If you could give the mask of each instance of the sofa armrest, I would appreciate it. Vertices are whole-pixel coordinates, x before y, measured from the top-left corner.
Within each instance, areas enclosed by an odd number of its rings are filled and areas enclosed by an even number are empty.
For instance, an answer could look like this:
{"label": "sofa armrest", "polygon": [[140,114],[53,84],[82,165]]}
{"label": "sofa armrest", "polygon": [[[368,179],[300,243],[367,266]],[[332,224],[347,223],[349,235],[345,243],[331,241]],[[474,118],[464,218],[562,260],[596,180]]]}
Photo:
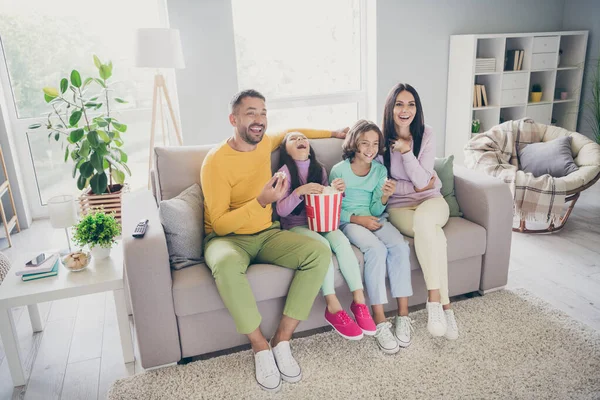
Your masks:
{"label": "sofa armrest", "polygon": [[507,285],[512,234],[513,201],[509,186],[497,178],[491,177],[482,172],[468,169],[460,166],[455,166],[455,192],[460,208],[466,219],[484,227],[486,231],[486,251],[483,257],[482,271],[480,285],[480,290],[485,291]]}
{"label": "sofa armrest", "polygon": [[[125,266],[132,304],[134,320],[142,366],[146,368],[177,362],[181,359],[181,353],[178,329],[174,308],[172,289],[172,280],[165,234],[159,216],[155,198],[150,191],[145,190],[124,194],[122,204],[122,222]],[[148,227],[144,237],[136,240],[131,235],[136,225],[141,219],[149,219]]]}

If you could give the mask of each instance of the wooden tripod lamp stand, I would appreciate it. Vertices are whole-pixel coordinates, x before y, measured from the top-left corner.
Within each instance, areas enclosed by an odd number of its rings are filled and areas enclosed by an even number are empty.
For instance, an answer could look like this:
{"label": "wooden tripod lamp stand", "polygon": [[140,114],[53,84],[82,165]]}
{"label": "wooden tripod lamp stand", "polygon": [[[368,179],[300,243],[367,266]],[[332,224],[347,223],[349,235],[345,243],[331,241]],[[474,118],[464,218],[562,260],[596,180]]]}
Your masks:
{"label": "wooden tripod lamp stand", "polygon": [[152,115],[149,150],[148,188],[150,188],[150,172],[153,162],[153,152],[155,141],[156,124],[157,114],[160,114],[160,121],[163,145],[167,144],[168,138],[165,132],[165,119],[163,113],[163,97],[166,102],[175,133],[177,145],[182,145],[182,138],[176,114],[175,114],[165,79],[159,69],[170,68],[184,69],[185,65],[179,32],[177,29],[163,28],[145,28],[137,30],[136,45],[136,67],[156,68],[157,70],[154,81]]}

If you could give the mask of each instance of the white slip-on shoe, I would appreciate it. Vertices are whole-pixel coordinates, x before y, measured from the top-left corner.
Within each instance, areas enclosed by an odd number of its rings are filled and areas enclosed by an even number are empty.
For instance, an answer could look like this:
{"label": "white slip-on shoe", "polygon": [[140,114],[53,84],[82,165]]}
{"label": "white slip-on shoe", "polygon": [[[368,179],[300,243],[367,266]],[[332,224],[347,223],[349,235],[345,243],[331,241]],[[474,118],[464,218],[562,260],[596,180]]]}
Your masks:
{"label": "white slip-on shoe", "polygon": [[411,332],[415,330],[412,326],[412,320],[407,316],[396,316],[395,321],[395,329],[394,334],[398,343],[402,347],[408,347],[411,343]]}
{"label": "white slip-on shoe", "polygon": [[374,336],[379,347],[384,353],[389,354],[393,354],[397,353],[400,349],[399,345],[397,341],[391,331],[391,323],[386,321],[381,323],[377,324],[377,328],[376,332]]}
{"label": "white slip-on shoe", "polygon": [[428,322],[427,326],[428,330],[432,336],[437,337],[444,336],[446,332],[447,328],[447,323],[446,319],[442,305],[438,302],[427,302],[426,306],[428,313]]}
{"label": "white slip-on shoe", "polygon": [[444,311],[446,320],[447,322],[447,331],[446,329],[445,337],[450,340],[454,340],[458,338],[459,337],[459,333],[457,324],[453,310],[449,309]]}
{"label": "white slip-on shoe", "polygon": [[263,350],[254,354],[255,368],[256,380],[260,387],[265,390],[271,392],[278,392],[281,388],[281,376],[276,364],[273,354],[271,350]]}
{"label": "white slip-on shoe", "polygon": [[286,382],[291,383],[299,382],[302,378],[302,372],[300,366],[292,355],[289,341],[281,341],[278,345],[272,348],[273,354],[282,379]]}

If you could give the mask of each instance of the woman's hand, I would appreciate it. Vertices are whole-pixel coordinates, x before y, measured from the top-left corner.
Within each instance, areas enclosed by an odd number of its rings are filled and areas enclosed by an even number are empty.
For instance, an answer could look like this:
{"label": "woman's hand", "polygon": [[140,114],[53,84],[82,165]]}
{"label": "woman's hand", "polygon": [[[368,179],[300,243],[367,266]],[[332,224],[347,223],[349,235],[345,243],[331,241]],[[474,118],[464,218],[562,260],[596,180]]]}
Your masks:
{"label": "woman's hand", "polygon": [[393,151],[399,152],[403,154],[408,152],[412,149],[411,148],[412,139],[408,140],[407,139],[398,138],[394,141],[391,142],[392,150]]}
{"label": "woman's hand", "polygon": [[345,184],[345,183],[342,178],[336,178],[331,182],[331,186],[335,189],[341,192],[344,192],[346,187]]}
{"label": "woman's hand", "polygon": [[323,188],[324,188],[321,184],[315,183],[310,183],[303,185],[295,189],[294,192],[298,197],[309,194],[319,194],[323,192]]}
{"label": "woman's hand", "polygon": [[419,189],[415,187],[414,188],[415,192],[419,193],[434,188],[436,178],[435,175],[433,175],[428,184],[428,185],[423,188]]}
{"label": "woman's hand", "polygon": [[352,223],[354,223],[362,226],[370,230],[370,231],[374,231],[379,229],[383,226],[379,223],[379,218],[372,216],[358,216],[352,215],[350,221]]}

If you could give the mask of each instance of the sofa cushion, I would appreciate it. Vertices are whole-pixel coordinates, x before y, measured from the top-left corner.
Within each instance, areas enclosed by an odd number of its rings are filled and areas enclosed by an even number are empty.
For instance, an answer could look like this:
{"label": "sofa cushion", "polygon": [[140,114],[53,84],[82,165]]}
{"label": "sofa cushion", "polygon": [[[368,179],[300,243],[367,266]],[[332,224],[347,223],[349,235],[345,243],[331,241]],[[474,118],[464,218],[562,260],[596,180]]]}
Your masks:
{"label": "sofa cushion", "polygon": [[525,172],[533,174],[534,177],[539,177],[548,174],[553,177],[558,178],[566,176],[579,169],[574,161],[571,146],[571,137],[565,136],[546,142],[534,143],[526,145],[519,153],[519,161],[521,169]]}
{"label": "sofa cushion", "polygon": [[201,168],[204,158],[215,145],[207,145],[203,146],[156,147],[155,146],[154,168],[156,176],[155,181],[155,186],[157,201],[167,200],[175,197],[184,190],[195,183],[201,186],[200,175]]}
{"label": "sofa cushion", "polygon": [[435,171],[442,184],[441,193],[449,207],[450,217],[460,217],[463,215],[460,209],[455,195],[454,186],[454,176],[453,167],[454,155],[450,155],[449,157],[443,158],[436,158],[434,168]]}
{"label": "sofa cushion", "polygon": [[161,201],[159,208],[159,217],[164,229],[169,253],[169,260],[172,268],[178,269],[203,262],[202,252],[203,248],[202,244],[204,236],[203,205],[202,193],[198,184],[194,184],[186,189],[177,196],[171,199]]}
{"label": "sofa cushion", "polygon": [[[210,270],[203,262],[184,269],[172,271],[173,287],[173,296],[176,316],[185,316],[203,312],[218,310],[225,307],[220,297]],[[484,228],[463,218],[452,217],[443,229],[447,237],[448,251],[448,261],[450,262],[484,254],[486,243],[486,233]],[[286,268],[264,264],[256,264],[250,266],[247,271],[247,276],[257,302],[286,296],[295,272]],[[336,288],[346,284],[334,257],[335,275],[334,281]],[[411,248],[411,270],[420,268],[414,250],[413,239],[407,238]],[[362,272],[364,263],[362,253],[354,247]]]}

